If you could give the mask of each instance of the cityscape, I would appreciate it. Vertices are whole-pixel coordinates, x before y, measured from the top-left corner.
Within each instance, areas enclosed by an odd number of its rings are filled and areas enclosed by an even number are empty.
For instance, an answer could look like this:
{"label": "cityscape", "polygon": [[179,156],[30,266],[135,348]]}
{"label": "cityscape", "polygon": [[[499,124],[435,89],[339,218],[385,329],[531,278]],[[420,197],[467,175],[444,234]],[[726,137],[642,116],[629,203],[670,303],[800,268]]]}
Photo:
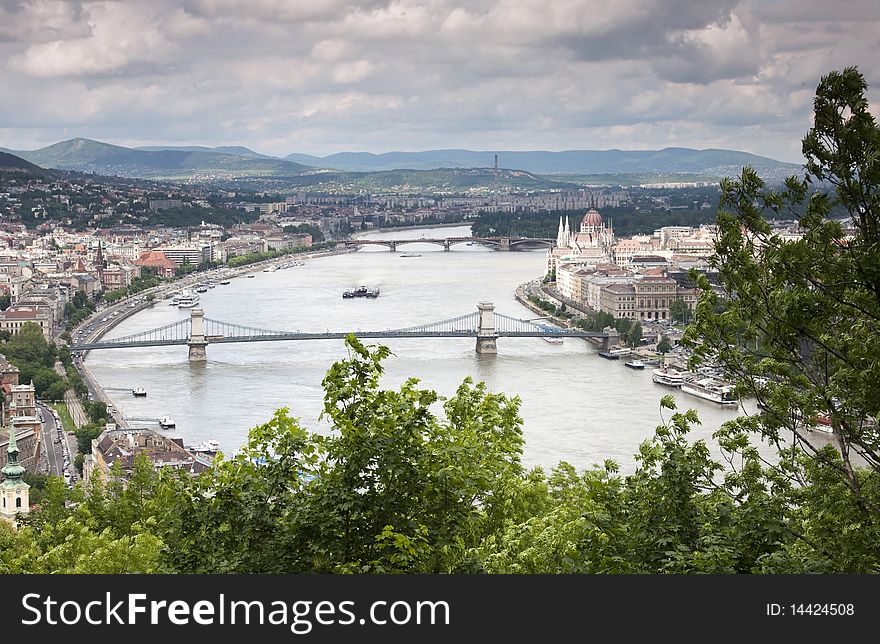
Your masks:
{"label": "cityscape", "polygon": [[[709,3],[700,11],[665,11],[649,1],[636,3],[648,21],[591,3],[421,2],[333,3],[334,9],[273,2],[98,3],[23,1],[0,7],[1,84],[21,88],[0,101],[0,258],[0,572],[11,574],[488,574],[857,575],[880,572],[880,253],[880,201],[877,51],[877,7],[855,0],[836,10],[809,2],[810,21],[783,16],[790,2]],[[217,51],[212,39],[238,44],[240,55]],[[604,31],[584,17],[594,12],[608,22]]]}

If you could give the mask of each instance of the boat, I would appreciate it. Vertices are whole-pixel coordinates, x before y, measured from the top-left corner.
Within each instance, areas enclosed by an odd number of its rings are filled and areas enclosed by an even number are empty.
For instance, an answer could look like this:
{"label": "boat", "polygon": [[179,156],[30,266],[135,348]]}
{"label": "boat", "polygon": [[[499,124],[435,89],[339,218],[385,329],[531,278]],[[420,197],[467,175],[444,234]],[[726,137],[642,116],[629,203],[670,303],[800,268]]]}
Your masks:
{"label": "boat", "polygon": [[132,389],[132,394],[137,397],[143,397],[147,395],[146,389],[143,387],[137,387]]}
{"label": "boat", "polygon": [[408,258],[411,257],[419,257],[423,256],[419,253],[415,253],[407,252],[408,253],[403,253],[399,256],[402,257]]}
{"label": "boat", "polygon": [[624,363],[625,366],[636,370],[642,370],[645,368],[645,364],[637,359],[635,360],[628,361]]}
{"label": "boat", "polygon": [[609,353],[620,356],[626,356],[632,354],[632,349],[625,347],[614,348],[610,349]]}
{"label": "boat", "polygon": [[680,387],[684,380],[684,373],[664,365],[652,371],[652,379],[655,383],[671,387]]}
{"label": "boat", "polygon": [[562,338],[556,337],[541,336],[544,341],[550,344],[559,345],[563,344],[564,342]]}
{"label": "boat", "polygon": [[735,405],[739,402],[733,390],[733,386],[715,378],[711,377],[686,379],[682,382],[681,387],[682,392],[686,393],[723,405]]}
{"label": "boat", "polygon": [[355,289],[346,289],[341,296],[345,299],[361,297],[372,298],[378,297],[379,293],[379,288],[369,288],[363,285]]}
{"label": "boat", "polygon": [[263,269],[263,272],[275,272],[277,271],[277,267],[273,265]]}
{"label": "boat", "polygon": [[173,428],[177,426],[173,418],[167,415],[166,415],[159,419],[158,423],[161,428],[166,429]]}
{"label": "boat", "polygon": [[173,295],[169,303],[170,306],[179,306],[180,296],[179,294],[174,294],[176,295]]}
{"label": "boat", "polygon": [[215,288],[217,284],[212,281],[207,283],[208,288]]}
{"label": "boat", "polygon": [[253,278],[256,276],[252,273],[247,275],[248,278]]}
{"label": "boat", "polygon": [[220,281],[221,286],[222,285],[226,285],[230,284],[230,280],[228,279],[224,279]]}
{"label": "boat", "polygon": [[196,291],[200,293],[203,293],[208,291],[208,286],[203,284],[197,286]]}
{"label": "boat", "polygon": [[620,356],[621,355],[613,353],[610,351],[598,351],[598,355],[606,359],[613,360],[619,360]]}
{"label": "boat", "polygon": [[189,292],[180,296],[178,306],[181,308],[192,308],[198,305],[199,301],[199,296],[195,293]]}
{"label": "boat", "polygon": [[219,451],[220,445],[218,441],[214,440],[206,440],[198,445],[188,448],[192,452],[207,454],[215,454]]}

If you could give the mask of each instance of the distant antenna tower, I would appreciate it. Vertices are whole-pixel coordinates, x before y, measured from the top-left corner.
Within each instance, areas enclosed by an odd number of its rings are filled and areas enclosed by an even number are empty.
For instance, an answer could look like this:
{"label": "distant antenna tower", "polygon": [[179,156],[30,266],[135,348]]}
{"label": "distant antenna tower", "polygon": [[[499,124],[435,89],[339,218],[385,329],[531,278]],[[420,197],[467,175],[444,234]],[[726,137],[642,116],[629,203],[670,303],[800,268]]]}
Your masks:
{"label": "distant antenna tower", "polygon": [[498,209],[498,155],[497,152],[494,156],[494,175],[493,182],[494,202],[494,206],[497,213]]}

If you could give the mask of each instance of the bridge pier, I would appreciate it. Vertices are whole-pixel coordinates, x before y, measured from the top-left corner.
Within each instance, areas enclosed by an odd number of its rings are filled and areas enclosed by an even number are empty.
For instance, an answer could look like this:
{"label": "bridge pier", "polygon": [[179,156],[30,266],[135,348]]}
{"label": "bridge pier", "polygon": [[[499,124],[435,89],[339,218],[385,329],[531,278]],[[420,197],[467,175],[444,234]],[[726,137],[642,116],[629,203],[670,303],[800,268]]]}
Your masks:
{"label": "bridge pier", "polygon": [[486,355],[492,355],[497,354],[497,344],[496,346],[497,335],[495,327],[494,304],[490,302],[478,302],[478,310],[480,316],[475,350],[477,354]]}
{"label": "bridge pier", "polygon": [[510,242],[510,238],[505,237],[500,239],[500,244],[499,242],[498,250],[503,251],[510,251],[511,249]]}
{"label": "bridge pier", "polygon": [[443,243],[444,251],[450,251],[451,245],[450,241],[447,238]]}
{"label": "bridge pier", "polygon": [[394,241],[390,241],[389,244],[390,250],[391,252],[395,252],[396,250],[396,244]]}
{"label": "bridge pier", "polygon": [[191,333],[187,343],[189,348],[189,353],[188,358],[190,362],[207,362],[207,357],[206,348],[208,343],[205,336],[204,323],[204,310],[194,307],[191,311]]}
{"label": "bridge pier", "polygon": [[601,350],[606,351],[618,346],[619,342],[619,332],[613,327],[606,327],[605,331],[606,335],[601,340]]}

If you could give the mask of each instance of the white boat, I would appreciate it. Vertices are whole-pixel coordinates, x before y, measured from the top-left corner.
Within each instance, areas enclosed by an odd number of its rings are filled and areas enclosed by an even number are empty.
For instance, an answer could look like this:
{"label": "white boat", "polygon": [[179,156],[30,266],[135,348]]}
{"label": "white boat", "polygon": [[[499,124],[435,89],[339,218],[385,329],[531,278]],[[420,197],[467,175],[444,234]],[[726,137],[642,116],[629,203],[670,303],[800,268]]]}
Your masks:
{"label": "white boat", "polygon": [[230,284],[230,280],[228,279],[224,279],[220,281],[221,286],[222,285],[226,285]]}
{"label": "white boat", "polygon": [[197,445],[189,448],[191,452],[214,454],[219,451],[220,445],[218,441],[214,440],[207,440]]}
{"label": "white boat", "polygon": [[542,336],[542,339],[546,342],[550,344],[559,345],[564,344],[563,338],[555,337]]}
{"label": "white boat", "polygon": [[652,378],[653,382],[666,386],[675,387],[681,387],[684,381],[684,372],[664,366],[653,370],[652,373]]}
{"label": "white boat", "polygon": [[400,257],[406,257],[404,258],[411,257],[421,257],[422,255],[418,253],[414,253],[408,252],[400,255]]}
{"label": "white boat", "polygon": [[735,405],[739,402],[733,390],[733,386],[715,378],[709,377],[703,378],[686,379],[682,382],[681,387],[682,392],[686,393],[723,405]]}
{"label": "white boat", "polygon": [[158,422],[159,426],[164,429],[173,428],[177,425],[176,424],[173,418],[165,414]]}
{"label": "white boat", "polygon": [[192,308],[198,305],[199,301],[199,297],[197,293],[187,292],[180,296],[178,303],[179,308]]}
{"label": "white boat", "polygon": [[147,395],[147,390],[143,387],[137,387],[132,389],[132,393],[133,395],[138,397],[142,397]]}
{"label": "white boat", "polygon": [[170,306],[179,306],[180,296],[179,294],[174,294],[176,295],[173,295],[169,303]]}
{"label": "white boat", "polygon": [[645,368],[645,364],[641,361],[636,359],[637,360],[633,360],[625,362],[624,365],[629,368],[637,370],[642,370]]}
{"label": "white boat", "polygon": [[248,278],[253,278],[256,276],[252,273],[247,275]]}

